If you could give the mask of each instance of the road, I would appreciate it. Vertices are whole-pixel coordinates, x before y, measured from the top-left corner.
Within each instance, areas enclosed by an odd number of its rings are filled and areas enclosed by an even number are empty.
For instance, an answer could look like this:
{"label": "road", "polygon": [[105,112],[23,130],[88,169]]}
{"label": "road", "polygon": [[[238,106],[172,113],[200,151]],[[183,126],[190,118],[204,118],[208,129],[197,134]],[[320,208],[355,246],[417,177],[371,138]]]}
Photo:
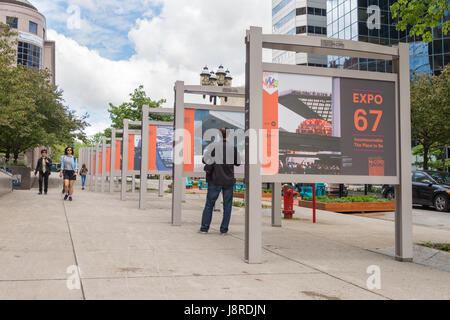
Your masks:
{"label": "road", "polygon": [[[441,229],[450,230],[450,212],[439,212],[433,208],[425,208],[421,206],[413,206],[413,221],[414,225],[419,225],[424,226]],[[393,212],[385,214],[381,213],[369,214],[362,214],[359,216],[364,216],[379,219],[393,221],[395,216]]]}

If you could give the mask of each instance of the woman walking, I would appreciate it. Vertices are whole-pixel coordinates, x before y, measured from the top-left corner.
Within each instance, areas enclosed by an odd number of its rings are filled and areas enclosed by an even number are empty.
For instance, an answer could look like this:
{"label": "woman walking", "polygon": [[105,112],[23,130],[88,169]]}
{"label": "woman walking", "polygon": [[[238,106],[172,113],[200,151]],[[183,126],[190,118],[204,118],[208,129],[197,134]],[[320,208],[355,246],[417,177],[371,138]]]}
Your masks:
{"label": "woman walking", "polygon": [[86,189],[85,188],[86,176],[88,172],[88,168],[87,170],[86,164],[83,164],[81,170],[80,169],[80,174],[82,181],[82,190]]}
{"label": "woman walking", "polygon": [[65,193],[64,200],[72,201],[73,189],[74,182],[76,181],[76,177],[78,173],[77,159],[73,154],[73,148],[69,146],[65,150],[64,155],[62,156],[60,161],[61,165],[60,177],[64,177],[64,189]]}

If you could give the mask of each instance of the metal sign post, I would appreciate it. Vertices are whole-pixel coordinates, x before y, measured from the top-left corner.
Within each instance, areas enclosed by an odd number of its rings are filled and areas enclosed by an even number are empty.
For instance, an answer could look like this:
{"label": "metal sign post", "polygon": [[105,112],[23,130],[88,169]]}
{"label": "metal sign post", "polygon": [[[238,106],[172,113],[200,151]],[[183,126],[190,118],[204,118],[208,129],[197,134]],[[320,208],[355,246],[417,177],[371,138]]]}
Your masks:
{"label": "metal sign post", "polygon": [[[160,171],[156,168],[150,172],[149,167],[149,156],[152,155],[156,160],[157,154],[156,146],[154,144],[155,150],[149,150],[150,138],[150,127],[167,126],[173,127],[173,122],[155,121],[150,121],[149,118],[150,114],[158,114],[173,115],[173,109],[157,109],[149,108],[149,106],[143,106],[142,113],[142,122],[140,123],[141,129],[141,142],[142,140],[141,152],[140,185],[139,209],[145,209],[145,205],[147,193],[148,174],[160,174],[160,179],[165,173],[164,171]],[[157,130],[154,130],[152,138],[156,143]],[[162,189],[160,181],[159,192],[159,196],[162,196]]]}
{"label": "metal sign post", "polygon": [[[195,171],[195,163],[192,162],[194,158],[195,140],[194,138],[196,129],[194,128],[195,112],[199,111],[206,112],[230,112],[244,114],[244,106],[202,104],[185,102],[185,94],[203,95],[207,95],[232,98],[245,98],[245,92],[243,88],[216,87],[210,86],[198,86],[186,85],[181,81],[177,81],[174,88],[175,94],[175,125],[173,178],[172,199],[172,225],[177,226],[181,226],[182,210],[182,204],[186,189],[186,178],[206,178],[204,170]],[[236,177],[243,178],[243,174],[236,174]],[[220,129],[219,126],[214,129]]]}
{"label": "metal sign post", "polygon": [[[391,184],[396,186],[395,252],[397,261],[411,261],[413,257],[412,234],[412,199],[410,133],[409,51],[408,44],[401,43],[397,46],[391,47],[362,42],[305,36],[262,34],[262,28],[252,27],[246,33],[247,62],[246,67],[246,128],[247,132],[246,151],[246,169],[247,195],[245,241],[245,258],[250,263],[260,263],[262,259],[261,224],[261,182],[280,183],[287,181],[298,183],[371,184]],[[336,56],[393,61],[393,73],[385,73],[333,68],[323,68],[262,62],[262,49],[312,53]],[[298,127],[279,131],[278,109],[281,105],[309,121],[302,121]],[[275,168],[267,169],[258,158],[266,150],[271,150],[270,159]],[[308,105],[308,101],[321,101],[322,109],[314,108],[317,104]],[[323,91],[324,80],[331,91]],[[319,160],[311,160],[314,154],[320,154]]]}

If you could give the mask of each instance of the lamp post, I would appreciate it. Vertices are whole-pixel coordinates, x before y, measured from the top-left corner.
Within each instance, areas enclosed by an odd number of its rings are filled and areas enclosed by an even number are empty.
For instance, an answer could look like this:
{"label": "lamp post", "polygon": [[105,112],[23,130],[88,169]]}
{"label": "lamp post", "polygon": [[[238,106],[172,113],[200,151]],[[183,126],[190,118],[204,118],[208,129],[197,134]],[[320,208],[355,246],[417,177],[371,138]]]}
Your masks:
{"label": "lamp post", "polygon": [[[216,72],[212,71],[210,72],[207,66],[204,67],[200,75],[200,81],[202,86],[220,86],[231,87],[232,83],[232,79],[233,79],[229,70],[225,70],[221,64]],[[217,103],[217,96],[211,95],[210,98],[210,102],[214,102],[215,106]],[[224,97],[225,101],[227,101],[227,97]],[[204,94],[203,98],[205,99],[206,97]]]}

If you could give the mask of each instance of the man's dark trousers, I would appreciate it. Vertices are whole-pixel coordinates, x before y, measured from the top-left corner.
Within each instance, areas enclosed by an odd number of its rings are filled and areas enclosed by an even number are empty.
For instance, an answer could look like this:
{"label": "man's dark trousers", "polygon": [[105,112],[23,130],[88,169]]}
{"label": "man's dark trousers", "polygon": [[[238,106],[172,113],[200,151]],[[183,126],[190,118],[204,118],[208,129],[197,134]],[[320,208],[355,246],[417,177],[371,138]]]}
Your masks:
{"label": "man's dark trousers", "polygon": [[234,189],[234,185],[227,187],[216,186],[216,185],[209,183],[208,186],[208,190],[206,202],[202,217],[201,232],[208,232],[210,227],[214,207],[215,203],[222,190],[223,196],[223,205],[224,210],[222,223],[220,229],[220,233],[227,233],[230,221],[232,208],[233,195]]}
{"label": "man's dark trousers", "polygon": [[43,185],[44,183],[44,193],[47,193],[48,189],[48,187],[49,173],[45,173],[39,172],[39,192],[42,193]]}

